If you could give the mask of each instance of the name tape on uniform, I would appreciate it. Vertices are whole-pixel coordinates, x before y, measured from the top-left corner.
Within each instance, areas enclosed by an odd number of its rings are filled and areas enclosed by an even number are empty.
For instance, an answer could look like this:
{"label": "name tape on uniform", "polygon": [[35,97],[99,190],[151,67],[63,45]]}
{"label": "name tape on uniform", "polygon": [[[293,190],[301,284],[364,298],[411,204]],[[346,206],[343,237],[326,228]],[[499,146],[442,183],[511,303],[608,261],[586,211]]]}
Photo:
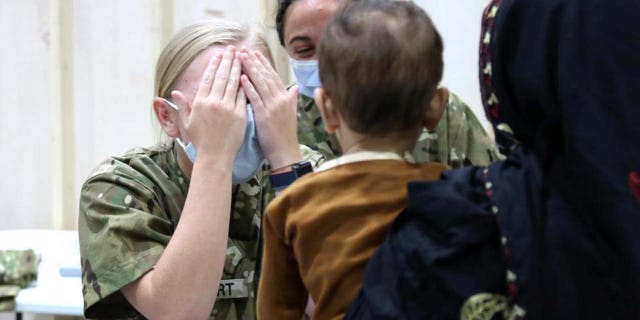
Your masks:
{"label": "name tape on uniform", "polygon": [[218,291],[217,296],[218,299],[249,298],[249,288],[247,279],[227,279],[225,280],[221,280]]}

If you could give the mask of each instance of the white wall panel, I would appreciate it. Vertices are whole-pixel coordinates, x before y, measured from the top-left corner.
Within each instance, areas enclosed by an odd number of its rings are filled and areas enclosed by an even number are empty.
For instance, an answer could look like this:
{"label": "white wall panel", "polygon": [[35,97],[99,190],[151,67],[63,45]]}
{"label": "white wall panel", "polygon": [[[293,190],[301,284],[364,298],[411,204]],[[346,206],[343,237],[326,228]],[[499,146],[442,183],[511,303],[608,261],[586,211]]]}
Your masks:
{"label": "white wall panel", "polygon": [[0,182],[0,229],[35,227],[48,227],[52,224],[51,203],[51,179],[50,175],[51,151],[50,118],[48,82],[49,41],[48,32],[48,0],[23,0],[21,1],[0,1],[0,37],[3,41],[0,57],[0,167],[3,173]]}
{"label": "white wall panel", "polygon": [[74,2],[74,74],[76,134],[76,194],[89,173],[100,161],[111,155],[118,155],[135,146],[150,146],[153,142],[151,110],[153,93],[153,83],[155,60],[152,10],[150,1],[113,0],[109,1],[85,1],[79,0]]}

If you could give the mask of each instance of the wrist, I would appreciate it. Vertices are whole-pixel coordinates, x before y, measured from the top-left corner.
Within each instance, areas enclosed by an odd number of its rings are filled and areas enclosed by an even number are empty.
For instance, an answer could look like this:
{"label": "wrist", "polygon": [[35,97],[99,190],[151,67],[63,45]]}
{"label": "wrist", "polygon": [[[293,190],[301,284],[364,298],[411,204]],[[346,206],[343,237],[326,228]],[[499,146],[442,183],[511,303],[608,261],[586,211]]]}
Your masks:
{"label": "wrist", "polygon": [[202,185],[202,183],[211,183],[212,181],[223,184],[228,181],[230,186],[232,182],[232,173],[233,167],[221,162],[196,160],[193,165],[190,178],[190,187],[198,185]]}
{"label": "wrist", "polygon": [[205,169],[219,169],[223,170],[228,171],[232,170],[233,168],[235,157],[226,156],[222,155],[216,156],[211,155],[211,156],[204,154],[198,154],[193,164],[194,168],[197,167]]}
{"label": "wrist", "polygon": [[272,188],[277,192],[281,191],[295,181],[295,180],[308,173],[313,172],[313,167],[309,161],[300,161],[284,167],[271,172],[269,176],[270,183]]}
{"label": "wrist", "polygon": [[294,165],[300,162],[301,161],[297,161],[292,163],[291,163],[284,166],[275,168],[271,168],[270,173],[271,174],[277,174],[287,172],[293,171],[292,170],[293,165]]}
{"label": "wrist", "polygon": [[296,151],[291,151],[287,153],[278,154],[267,158],[272,169],[273,173],[290,171],[292,166],[297,163],[302,161],[303,159],[299,149],[294,150]]}

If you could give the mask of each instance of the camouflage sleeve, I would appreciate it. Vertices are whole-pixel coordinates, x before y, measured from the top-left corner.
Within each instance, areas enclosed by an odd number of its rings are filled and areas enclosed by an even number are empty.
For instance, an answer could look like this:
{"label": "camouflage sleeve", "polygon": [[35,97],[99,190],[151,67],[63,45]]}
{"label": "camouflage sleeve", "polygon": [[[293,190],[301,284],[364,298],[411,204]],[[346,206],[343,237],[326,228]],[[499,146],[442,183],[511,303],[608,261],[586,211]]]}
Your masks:
{"label": "camouflage sleeve", "polygon": [[[464,116],[459,116],[465,118],[467,122],[459,121],[461,127],[465,127],[461,131],[467,137],[462,141],[466,140],[466,157],[459,155],[465,165],[487,166],[494,161],[499,160],[503,158],[499,152],[495,142],[486,131],[470,107],[456,95],[452,93],[450,96],[450,104],[458,109],[464,111]],[[456,138],[451,144],[456,146]],[[450,118],[450,121],[456,119],[456,116]]]}
{"label": "camouflage sleeve", "polygon": [[310,162],[315,170],[317,168],[322,164],[327,161],[325,154],[319,151],[311,149],[311,148],[305,145],[299,145],[300,151],[303,159]]}
{"label": "camouflage sleeve", "polygon": [[0,285],[15,285],[23,288],[28,286],[32,282],[37,279],[38,269],[40,260],[33,250],[0,250]]}
{"label": "camouflage sleeve", "polygon": [[450,98],[443,115],[435,130],[430,132],[425,130],[421,135],[414,151],[414,158],[419,162],[432,161],[447,164],[453,168],[458,168],[469,165],[485,166],[501,158],[494,142],[487,133],[469,106],[453,93],[450,93]]}
{"label": "camouflage sleeve", "polygon": [[328,161],[340,154],[338,141],[335,135],[327,133],[324,128],[320,112],[313,99],[298,93],[297,127],[298,142],[322,154]]}
{"label": "camouflage sleeve", "polygon": [[82,267],[83,295],[85,303],[85,316],[91,318],[114,318],[135,317],[139,315],[119,291],[124,286],[136,280],[150,270],[158,260],[170,238],[173,228],[170,220],[162,208],[162,197],[150,181],[144,181],[137,172],[129,172],[125,169],[120,168],[115,170],[106,169],[101,170],[84,184],[81,190],[79,225],[80,248]]}

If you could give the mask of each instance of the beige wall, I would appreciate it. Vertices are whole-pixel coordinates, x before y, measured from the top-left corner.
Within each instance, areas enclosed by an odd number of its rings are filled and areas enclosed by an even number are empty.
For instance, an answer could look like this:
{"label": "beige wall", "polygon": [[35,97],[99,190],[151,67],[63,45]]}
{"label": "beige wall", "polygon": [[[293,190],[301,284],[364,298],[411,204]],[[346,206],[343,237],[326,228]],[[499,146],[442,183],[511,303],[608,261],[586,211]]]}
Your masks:
{"label": "beige wall", "polygon": [[46,227],[52,225],[53,221],[51,214],[52,192],[51,170],[52,148],[50,97],[48,89],[50,69],[49,62],[50,36],[48,32],[49,14],[49,2],[45,0],[12,1],[0,0],[0,36],[3,40],[0,55],[0,165],[3,173],[0,183],[0,229],[16,226],[29,226]]}
{"label": "beige wall", "polygon": [[[176,29],[198,19],[209,16],[225,16],[251,24],[262,24],[272,28],[276,1],[272,0],[117,0],[101,1],[79,0],[0,0],[0,36],[3,40],[0,56],[0,164],[4,174],[0,182],[0,229],[21,228],[75,228],[79,188],[91,169],[108,156],[121,153],[132,147],[151,145],[156,134],[152,130],[151,106],[154,63],[162,47]],[[482,114],[477,83],[477,50],[480,16],[484,1],[468,0],[416,0],[427,9],[443,34],[446,43],[445,60],[446,66],[444,83],[458,93],[474,107],[477,114]],[[288,78],[289,70],[286,55],[277,50],[277,66],[281,74]],[[277,45],[275,32],[271,29],[270,36]]]}
{"label": "beige wall", "polygon": [[[158,134],[152,130],[151,105],[155,60],[169,37],[179,28],[198,19],[213,16],[229,17],[252,25],[264,23],[267,0],[216,1],[208,0],[121,0],[99,1],[75,0],[0,0],[0,34],[4,43],[0,53],[0,166],[6,174],[0,182],[0,229],[21,228],[75,228],[80,186],[93,167],[108,156],[121,153],[132,147],[151,145]],[[287,73],[286,60],[280,59],[281,70]]]}

